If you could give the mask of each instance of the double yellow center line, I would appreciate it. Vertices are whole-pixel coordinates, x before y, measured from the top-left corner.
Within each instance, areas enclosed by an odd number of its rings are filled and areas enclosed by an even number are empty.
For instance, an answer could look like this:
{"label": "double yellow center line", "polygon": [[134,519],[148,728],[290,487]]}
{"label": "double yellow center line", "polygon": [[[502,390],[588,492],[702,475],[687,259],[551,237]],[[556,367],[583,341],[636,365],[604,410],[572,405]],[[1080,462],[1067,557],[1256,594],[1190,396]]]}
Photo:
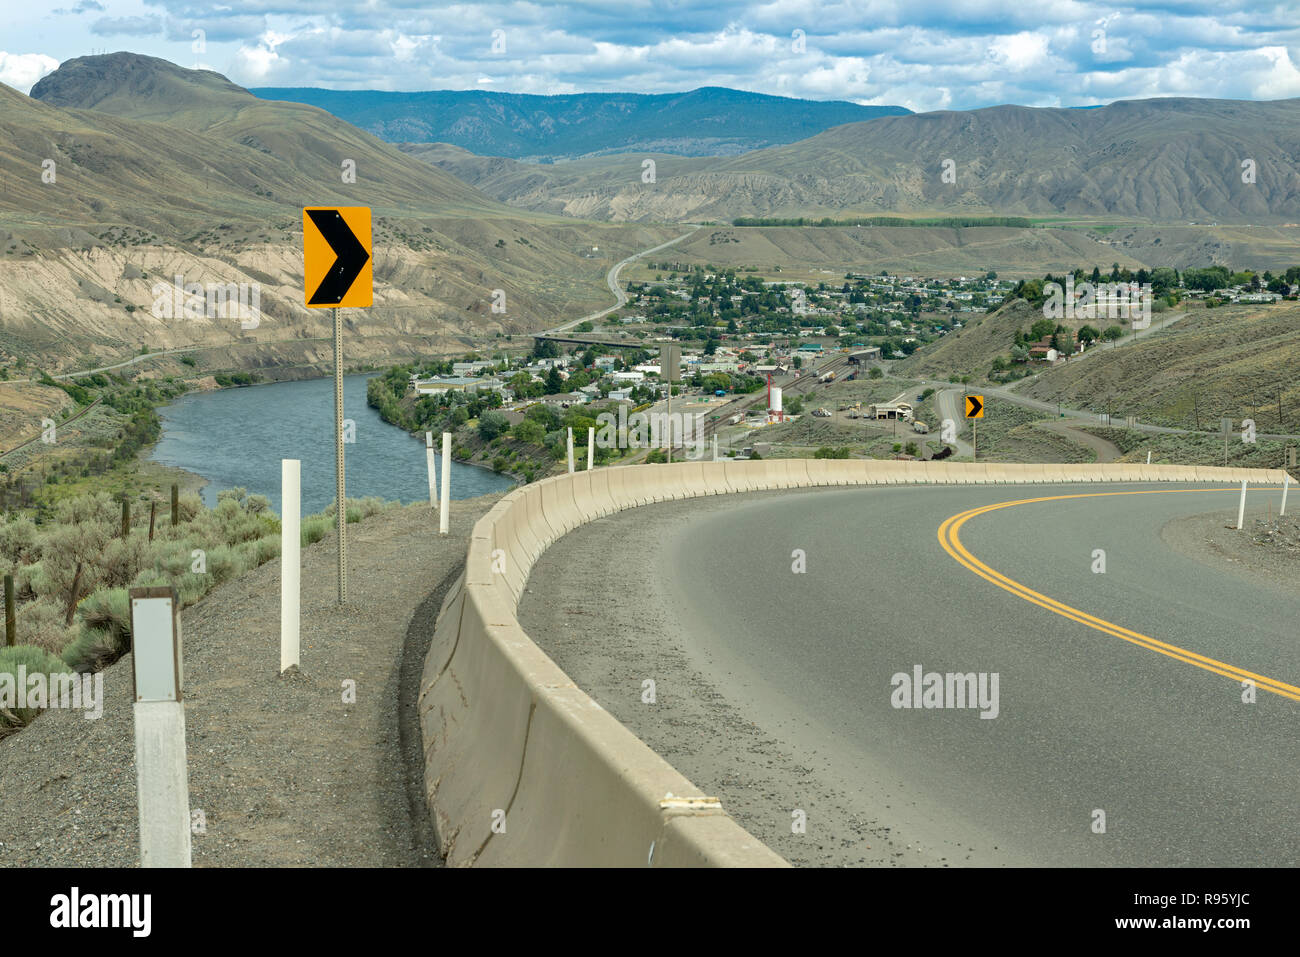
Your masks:
{"label": "double yellow center line", "polygon": [[1029,504],[1081,498],[1127,495],[1169,494],[1179,492],[1234,491],[1230,489],[1177,489],[1069,494],[1018,500],[977,507],[950,517],[938,528],[938,539],[944,550],[960,564],[1001,588],[1027,601],[1096,630],[1182,662],[1241,682],[1252,681],[1258,688],[1300,702],[1300,687],[1260,675],[1165,642],[1096,617],[1039,593],[991,568],[968,551],[959,538],[959,530],[970,519],[1002,509]]}

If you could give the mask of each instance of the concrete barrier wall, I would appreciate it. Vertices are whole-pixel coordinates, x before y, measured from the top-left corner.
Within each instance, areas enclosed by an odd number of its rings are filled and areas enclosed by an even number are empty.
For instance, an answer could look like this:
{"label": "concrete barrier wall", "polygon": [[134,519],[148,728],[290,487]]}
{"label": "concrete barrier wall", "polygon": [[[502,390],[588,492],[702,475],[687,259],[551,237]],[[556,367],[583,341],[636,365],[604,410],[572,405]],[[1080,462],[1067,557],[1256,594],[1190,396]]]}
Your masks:
{"label": "concrete barrier wall", "polygon": [[523,631],[514,615],[533,564],[550,544],[580,524],[649,502],[714,494],[836,485],[919,484],[1023,484],[1157,481],[1281,485],[1283,470],[1153,465],[1049,465],[793,459],[616,467],[560,475],[512,490],[472,530],[464,573],[444,599],[424,669],[419,707],[426,761],[425,790],[442,851],[455,866],[782,866],[786,863],[586,695]]}

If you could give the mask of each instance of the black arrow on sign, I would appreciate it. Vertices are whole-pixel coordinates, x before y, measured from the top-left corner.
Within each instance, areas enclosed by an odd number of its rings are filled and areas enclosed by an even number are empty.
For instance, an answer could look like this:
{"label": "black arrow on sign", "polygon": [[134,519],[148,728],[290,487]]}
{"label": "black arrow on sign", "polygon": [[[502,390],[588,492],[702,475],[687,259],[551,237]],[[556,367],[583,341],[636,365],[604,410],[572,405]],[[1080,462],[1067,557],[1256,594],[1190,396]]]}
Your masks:
{"label": "black arrow on sign", "polygon": [[976,417],[982,408],[982,404],[979,398],[974,396],[966,396],[967,400],[968,408],[966,417]]}
{"label": "black arrow on sign", "polygon": [[337,304],[342,300],[370,257],[368,252],[348,226],[341,214],[337,209],[313,209],[306,212],[336,255],[336,259],[309,300],[311,305]]}

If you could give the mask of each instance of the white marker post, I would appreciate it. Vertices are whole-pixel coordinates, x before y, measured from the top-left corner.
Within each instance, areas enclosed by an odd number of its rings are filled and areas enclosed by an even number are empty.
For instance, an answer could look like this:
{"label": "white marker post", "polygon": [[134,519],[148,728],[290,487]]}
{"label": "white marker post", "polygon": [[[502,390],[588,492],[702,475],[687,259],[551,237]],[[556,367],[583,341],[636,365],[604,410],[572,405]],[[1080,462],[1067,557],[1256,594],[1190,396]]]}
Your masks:
{"label": "white marker post", "polygon": [[440,534],[449,534],[449,501],[450,479],[451,443],[451,433],[445,431],[442,435],[442,460],[440,510]]}
{"label": "white marker post", "polygon": [[281,562],[281,674],[291,666],[300,666],[300,582],[301,566],[300,559],[301,533],[300,460],[282,459]]}
{"label": "white marker post", "polygon": [[587,458],[587,466],[586,467],[588,471],[592,470],[594,461],[594,453],[595,431],[595,427],[588,427]]}
{"label": "white marker post", "polygon": [[1289,488],[1289,473],[1284,473],[1284,481],[1281,504],[1279,512],[1279,518],[1283,517],[1285,513],[1287,495]]}
{"label": "white marker post", "polygon": [[712,437],[712,461],[717,462],[718,460],[718,437],[715,433]]}
{"label": "white marker post", "polygon": [[132,588],[129,593],[133,651],[133,696],[139,821],[140,859],[142,867],[191,867],[191,840],[184,714],[182,698],[183,676],[179,604],[174,587]]}
{"label": "white marker post", "polygon": [[429,496],[431,508],[436,510],[438,506],[436,487],[437,476],[436,469],[436,463],[432,432],[426,430],[426,461],[427,467]]}
{"label": "white marker post", "polygon": [[1148,450],[1147,461],[1146,459],[1146,464],[1150,465],[1151,463],[1151,458],[1152,452]]}
{"label": "white marker post", "polygon": [[1244,514],[1247,486],[1247,481],[1243,481],[1242,483],[1237,524],[1237,530],[1243,529],[1244,519]]}
{"label": "white marker post", "polygon": [[573,434],[572,427],[567,427],[567,469],[569,474],[574,473],[574,457]]}

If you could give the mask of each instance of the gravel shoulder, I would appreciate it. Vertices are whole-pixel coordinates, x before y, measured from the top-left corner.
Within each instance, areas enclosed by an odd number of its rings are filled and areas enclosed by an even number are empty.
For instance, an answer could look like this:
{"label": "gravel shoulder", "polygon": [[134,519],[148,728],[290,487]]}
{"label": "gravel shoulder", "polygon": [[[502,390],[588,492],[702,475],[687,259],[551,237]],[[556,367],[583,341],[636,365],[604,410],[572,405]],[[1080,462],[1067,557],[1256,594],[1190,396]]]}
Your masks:
{"label": "gravel shoulder", "polygon": [[1275,530],[1278,519],[1275,510],[1262,515],[1258,506],[1252,507],[1248,497],[1248,508],[1243,530],[1236,530],[1237,507],[1170,521],[1161,531],[1162,540],[1172,549],[1203,564],[1219,569],[1228,574],[1266,583],[1293,594],[1300,575],[1300,547],[1296,546],[1297,526],[1290,510],[1284,520],[1289,534],[1272,536],[1276,540],[1267,544],[1260,542],[1269,526]]}
{"label": "gravel shoulder", "polygon": [[[422,796],[423,752],[414,704],[424,660],[442,595],[462,568],[471,527],[501,496],[453,501],[449,536],[438,536],[437,515],[425,505],[394,507],[348,529],[349,605],[337,607],[334,534],[302,551],[301,673],[279,676],[280,564],[277,560],[220,587],[182,614],[186,724],[191,810],[202,812],[206,830],[193,836],[194,866],[439,866],[439,859]],[[103,717],[89,721],[79,712],[48,710],[27,729],[0,742],[0,857],[7,866],[137,866],[139,857],[130,655],[105,670]],[[355,680],[355,703],[344,703],[344,683]]]}

